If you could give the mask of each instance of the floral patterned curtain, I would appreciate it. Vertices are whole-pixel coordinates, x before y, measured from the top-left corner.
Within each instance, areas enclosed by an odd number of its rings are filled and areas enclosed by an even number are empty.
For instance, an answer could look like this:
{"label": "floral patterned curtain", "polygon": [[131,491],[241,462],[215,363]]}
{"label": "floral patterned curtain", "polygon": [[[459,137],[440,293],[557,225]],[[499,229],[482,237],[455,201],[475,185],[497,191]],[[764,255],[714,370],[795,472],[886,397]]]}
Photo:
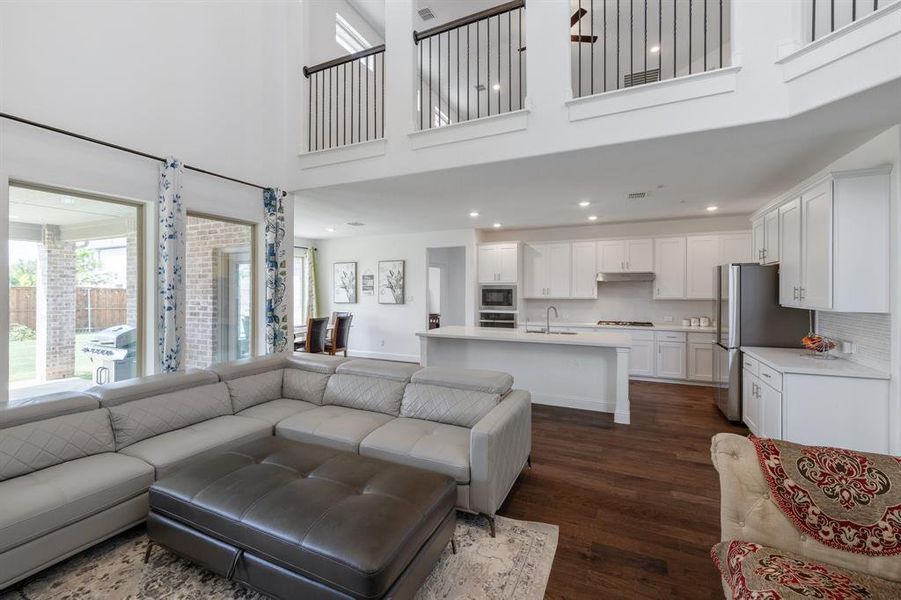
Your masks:
{"label": "floral patterned curtain", "polygon": [[286,251],[284,242],[285,234],[285,218],[282,191],[276,188],[267,188],[264,192],[263,197],[265,220],[266,301],[266,336],[269,353],[285,351],[289,337],[288,309],[286,293],[288,277]]}
{"label": "floral patterned curtain", "polygon": [[317,254],[316,249],[312,247],[308,249],[307,256],[309,267],[307,271],[307,280],[306,284],[307,298],[307,315],[304,315],[304,324],[308,318],[314,318],[318,316],[318,294],[316,284],[316,270]]}
{"label": "floral patterned curtain", "polygon": [[160,367],[161,372],[174,372],[182,369],[182,334],[185,328],[185,293],[184,272],[185,250],[185,214],[181,193],[182,162],[169,156],[160,169],[158,204],[159,240],[158,247],[158,288],[159,300],[157,329]]}

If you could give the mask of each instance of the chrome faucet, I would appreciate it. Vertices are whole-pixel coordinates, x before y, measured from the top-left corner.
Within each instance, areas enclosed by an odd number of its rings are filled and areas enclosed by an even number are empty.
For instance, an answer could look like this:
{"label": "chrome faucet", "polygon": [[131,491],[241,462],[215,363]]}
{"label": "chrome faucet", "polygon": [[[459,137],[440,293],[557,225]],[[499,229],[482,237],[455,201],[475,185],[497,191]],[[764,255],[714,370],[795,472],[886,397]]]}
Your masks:
{"label": "chrome faucet", "polygon": [[550,335],[550,312],[552,309],[555,315],[555,318],[560,318],[556,307],[552,305],[547,307],[546,316],[546,326],[545,333]]}

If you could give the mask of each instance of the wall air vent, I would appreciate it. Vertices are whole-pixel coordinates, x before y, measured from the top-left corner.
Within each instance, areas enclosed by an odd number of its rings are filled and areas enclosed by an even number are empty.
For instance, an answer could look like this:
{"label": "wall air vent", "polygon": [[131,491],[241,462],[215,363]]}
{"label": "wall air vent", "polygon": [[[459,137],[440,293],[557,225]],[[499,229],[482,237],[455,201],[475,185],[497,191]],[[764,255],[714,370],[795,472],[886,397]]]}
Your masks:
{"label": "wall air vent", "polygon": [[643,199],[649,196],[649,192],[633,192],[628,194],[627,198],[631,200]]}
{"label": "wall air vent", "polygon": [[660,69],[658,68],[643,71],[625,74],[624,79],[624,87],[631,87],[644,84],[660,81]]}
{"label": "wall air vent", "polygon": [[353,222],[349,222],[345,223],[349,226],[356,227],[361,227],[365,225],[364,223],[355,221],[351,221]]}
{"label": "wall air vent", "polygon": [[420,18],[424,21],[435,19],[435,15],[430,7],[425,7],[418,10],[418,14]]}

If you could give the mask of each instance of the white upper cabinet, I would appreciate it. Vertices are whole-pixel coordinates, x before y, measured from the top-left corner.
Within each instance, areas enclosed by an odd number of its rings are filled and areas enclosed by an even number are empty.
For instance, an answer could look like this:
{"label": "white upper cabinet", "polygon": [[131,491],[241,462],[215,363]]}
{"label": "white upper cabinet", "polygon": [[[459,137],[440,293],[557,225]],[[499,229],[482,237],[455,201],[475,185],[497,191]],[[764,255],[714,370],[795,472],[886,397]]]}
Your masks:
{"label": "white upper cabinet", "polygon": [[572,242],[572,298],[597,298],[597,275],[598,269],[596,264],[597,244],[592,241]]}
{"label": "white upper cabinet", "polygon": [[745,233],[723,234],[719,236],[719,257],[718,264],[737,263],[755,262],[752,252],[752,238],[751,234],[744,232]]}
{"label": "white upper cabinet", "polygon": [[649,239],[625,240],[613,240],[597,242],[597,261],[598,271],[608,273],[631,272],[653,272],[653,240]]}
{"label": "white upper cabinet", "polygon": [[753,254],[751,262],[756,262],[763,263],[763,255],[765,247],[765,226],[763,218],[759,218],[752,221],[752,234]]}
{"label": "white upper cabinet", "polygon": [[478,245],[478,279],[480,284],[490,284],[495,283],[514,284],[518,282],[519,246],[516,242],[510,243],[488,244]]}
{"label": "white upper cabinet", "polygon": [[686,268],[685,297],[692,299],[712,299],[714,295],[714,267],[720,263],[720,239],[716,236],[691,236],[686,239]]}
{"label": "white upper cabinet", "polygon": [[780,303],[785,306],[842,312],[889,313],[890,247],[890,167],[881,168],[834,173],[779,208],[780,252]]}
{"label": "white upper cabinet", "polygon": [[525,244],[524,252],[525,258],[524,262],[525,298],[571,298],[572,256],[572,243],[558,243]]}
{"label": "white upper cabinet", "polygon": [[778,209],[773,209],[766,214],[763,219],[764,225],[764,243],[762,255],[762,264],[775,264],[780,261],[779,252],[779,213]]}
{"label": "white upper cabinet", "polygon": [[686,239],[682,236],[672,238],[659,238],[655,240],[655,264],[654,299],[681,299],[685,297],[686,271]]}

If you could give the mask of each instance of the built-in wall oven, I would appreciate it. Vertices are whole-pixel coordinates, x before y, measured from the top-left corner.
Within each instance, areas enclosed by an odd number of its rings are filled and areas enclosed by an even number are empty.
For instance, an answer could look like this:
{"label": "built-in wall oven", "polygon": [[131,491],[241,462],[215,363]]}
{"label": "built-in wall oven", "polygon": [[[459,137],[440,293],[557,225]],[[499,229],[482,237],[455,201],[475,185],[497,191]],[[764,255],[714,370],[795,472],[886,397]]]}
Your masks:
{"label": "built-in wall oven", "polygon": [[480,310],[485,311],[512,311],[516,309],[516,286],[486,285],[480,286]]}
{"label": "built-in wall oven", "polygon": [[480,327],[501,328],[516,329],[516,313],[510,312],[499,312],[495,313],[491,312],[480,312]]}

